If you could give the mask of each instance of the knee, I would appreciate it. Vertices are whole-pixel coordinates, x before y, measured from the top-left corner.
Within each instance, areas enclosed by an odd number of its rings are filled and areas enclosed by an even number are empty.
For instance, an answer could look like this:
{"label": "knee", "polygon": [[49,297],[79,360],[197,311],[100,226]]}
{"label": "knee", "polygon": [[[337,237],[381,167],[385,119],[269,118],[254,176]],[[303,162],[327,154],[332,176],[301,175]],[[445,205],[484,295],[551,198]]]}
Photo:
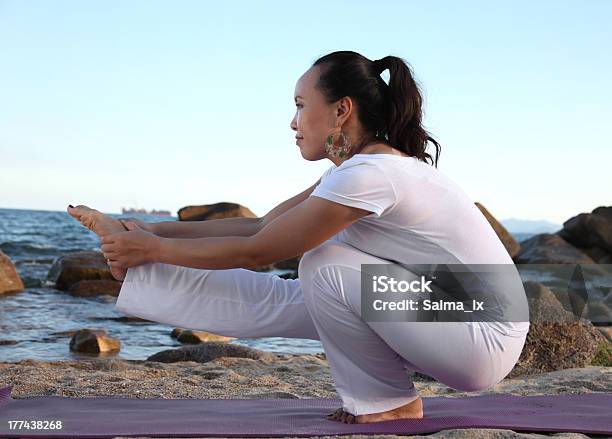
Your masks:
{"label": "knee", "polygon": [[494,386],[502,380],[498,379],[495,379],[491,376],[487,374],[483,373],[479,374],[470,373],[463,377],[460,383],[453,386],[450,386],[457,390],[465,392],[472,392],[483,391],[489,389]]}
{"label": "knee", "polygon": [[316,247],[304,253],[301,258],[298,267],[298,277],[302,280],[309,280],[317,271],[322,266],[339,260],[339,252],[342,247],[341,245],[328,240]]}
{"label": "knee", "polygon": [[[303,254],[298,265],[298,276],[301,284],[306,306],[310,309],[314,306],[321,306],[321,302],[325,300],[323,292],[331,293],[333,286],[329,285],[330,280],[326,270],[321,271],[323,267],[333,264],[346,259],[346,255],[343,254],[344,246],[335,242],[325,241],[325,242]],[[317,300],[314,299],[316,295]]]}

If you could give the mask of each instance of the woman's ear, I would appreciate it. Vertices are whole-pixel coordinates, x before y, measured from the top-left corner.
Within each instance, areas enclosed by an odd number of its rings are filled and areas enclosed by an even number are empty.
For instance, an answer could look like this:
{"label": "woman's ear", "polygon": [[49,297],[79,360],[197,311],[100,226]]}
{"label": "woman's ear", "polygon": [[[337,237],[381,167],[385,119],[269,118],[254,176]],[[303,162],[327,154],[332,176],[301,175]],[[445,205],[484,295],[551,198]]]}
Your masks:
{"label": "woman's ear", "polygon": [[353,103],[351,98],[347,96],[340,99],[338,102],[336,110],[336,115],[342,125],[351,114],[353,109]]}

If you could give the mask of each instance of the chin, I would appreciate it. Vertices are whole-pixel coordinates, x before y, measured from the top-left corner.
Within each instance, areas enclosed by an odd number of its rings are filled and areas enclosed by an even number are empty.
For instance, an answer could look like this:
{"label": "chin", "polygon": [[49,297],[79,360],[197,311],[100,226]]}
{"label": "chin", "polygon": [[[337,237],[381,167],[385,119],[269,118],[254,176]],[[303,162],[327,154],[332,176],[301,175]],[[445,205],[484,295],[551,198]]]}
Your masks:
{"label": "chin", "polygon": [[302,156],[305,160],[312,161],[316,161],[326,157],[324,155],[322,156],[320,151],[310,151],[306,148],[301,147],[303,148],[300,148],[300,152]]}

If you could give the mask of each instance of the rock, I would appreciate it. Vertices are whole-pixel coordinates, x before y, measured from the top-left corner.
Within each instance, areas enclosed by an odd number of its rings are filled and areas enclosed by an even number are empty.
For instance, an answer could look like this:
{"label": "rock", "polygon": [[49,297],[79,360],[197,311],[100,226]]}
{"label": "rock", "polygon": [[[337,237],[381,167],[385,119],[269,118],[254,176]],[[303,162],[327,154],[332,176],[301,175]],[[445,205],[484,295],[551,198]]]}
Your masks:
{"label": "rock", "polygon": [[585,248],[578,248],[586,254],[598,264],[612,264],[612,254],[598,247],[589,247]]}
{"label": "rock", "polygon": [[563,223],[563,229],[558,232],[559,236],[578,248],[585,249],[585,254],[587,250],[598,263],[610,263],[612,260],[612,206],[599,206],[590,213],[582,213],[569,219]]}
{"label": "rock", "polygon": [[235,337],[230,337],[214,334],[209,332],[201,331],[195,331],[187,329],[176,328],[171,332],[171,337],[182,343],[190,343],[195,344],[205,342],[227,342],[235,339]]}
{"label": "rock", "polygon": [[276,269],[275,268],[274,264],[268,264],[262,266],[246,268],[252,271],[259,272],[268,272],[274,269]]}
{"label": "rock", "polygon": [[120,341],[112,338],[107,335],[106,331],[100,330],[81,329],[75,332],[70,341],[69,347],[71,351],[87,353],[96,353],[116,351],[120,351]]}
{"label": "rock", "polygon": [[122,283],[121,281],[113,280],[81,280],[74,284],[68,289],[68,293],[73,296],[82,297],[90,297],[102,295],[110,295],[118,298],[121,289]]}
{"label": "rock", "polygon": [[413,378],[415,378],[424,381],[436,381],[436,379],[425,374],[420,372],[414,371],[411,374]]}
{"label": "rock", "polygon": [[296,277],[301,256],[298,256],[293,258],[281,261],[274,263],[274,268],[280,270],[292,270],[296,273]]}
{"label": "rock", "polygon": [[530,328],[523,351],[514,369],[510,372],[509,377],[513,377],[570,368],[578,368],[590,365],[597,353],[600,344],[606,342],[605,337],[588,321],[584,319],[576,320],[575,316],[564,308],[550,289],[540,283],[528,281],[524,283],[530,311]]}
{"label": "rock", "polygon": [[612,313],[610,309],[606,304],[602,303],[587,303],[587,311],[588,319],[595,325],[600,326],[598,325],[604,326],[612,324]]}
{"label": "rock", "polygon": [[89,320],[107,320],[120,322],[131,323],[146,323],[144,324],[152,323],[156,323],[139,317],[133,316],[121,316],[119,317],[90,317]]}
{"label": "rock", "polygon": [[602,333],[609,343],[612,343],[612,326],[606,326],[604,327],[597,327],[601,334]]}
{"label": "rock", "polygon": [[179,221],[199,221],[215,219],[238,217],[257,218],[257,216],[249,209],[237,203],[223,202],[205,205],[187,206],[179,209],[178,213]]}
{"label": "rock", "polygon": [[515,263],[544,264],[594,264],[595,262],[585,253],[570,244],[557,234],[549,234],[545,233],[536,235],[526,240],[521,243],[522,248],[514,258]]}
{"label": "rock", "polygon": [[51,268],[47,277],[48,280],[55,283],[57,289],[64,291],[69,290],[71,286],[82,280],[104,280],[115,281],[106,262],[106,260],[101,252],[89,251],[70,253],[62,256],[57,259]]}
{"label": "rock", "polygon": [[0,339],[0,346],[7,345],[13,345],[18,343],[18,341],[17,340],[7,339]]}
{"label": "rock", "polygon": [[502,224],[497,221],[483,205],[476,201],[475,204],[483,214],[489,223],[512,258],[519,252],[521,248],[521,244],[519,244],[505,228]]}
{"label": "rock", "polygon": [[20,292],[24,290],[24,284],[10,258],[0,250],[0,294],[4,294]]}
{"label": "rock", "polygon": [[297,279],[298,277],[298,272],[296,271],[292,271],[294,272],[284,273],[278,276],[284,279]]}
{"label": "rock", "polygon": [[147,361],[155,361],[169,363],[184,361],[193,361],[201,363],[208,362],[220,357],[232,357],[247,358],[257,360],[274,361],[277,355],[240,345],[235,345],[218,342],[205,342],[192,346],[186,346],[176,349],[167,350],[159,352],[147,358]]}
{"label": "rock", "polygon": [[532,281],[527,281],[523,283],[529,306],[530,322],[535,323],[560,323],[558,322],[567,323],[576,321],[578,312],[572,313],[572,307],[566,295],[561,295],[561,299],[548,287],[540,283]]}
{"label": "rock", "polygon": [[600,344],[596,353],[593,360],[592,359],[591,365],[607,367],[612,367],[612,343],[607,342],[605,343],[600,343]]}

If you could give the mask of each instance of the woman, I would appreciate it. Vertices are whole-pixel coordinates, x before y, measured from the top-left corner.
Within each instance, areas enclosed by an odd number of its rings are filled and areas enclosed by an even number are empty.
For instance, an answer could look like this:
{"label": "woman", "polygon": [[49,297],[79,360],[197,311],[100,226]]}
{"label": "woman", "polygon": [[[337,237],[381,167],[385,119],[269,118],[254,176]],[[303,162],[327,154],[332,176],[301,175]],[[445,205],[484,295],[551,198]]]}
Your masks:
{"label": "woman", "polygon": [[[277,206],[262,218],[235,218],[197,222],[127,223],[127,232],[118,221],[81,205],[67,211],[102,237],[102,250],[115,277],[124,281],[115,309],[150,320],[235,337],[284,337],[320,340],[327,355],[336,388],[344,405],[327,418],[349,423],[364,423],[403,418],[423,418],[423,404],[406,369],[424,373],[455,389],[467,391],[486,389],[502,380],[515,365],[523,347],[530,322],[493,325],[458,322],[366,322],[361,318],[360,265],[396,261],[405,264],[435,263],[513,264],[508,253],[480,211],[457,185],[433,166],[431,155],[425,152],[428,140],[436,146],[436,167],[440,147],[421,126],[422,98],[406,62],[390,55],[374,62],[355,52],[341,51],[322,56],[298,80],[295,90],[296,113],[291,123],[303,158],[312,161],[328,158],[334,164],[308,189]],[[299,279],[286,280],[272,274],[246,270],[300,255]],[[379,76],[387,68],[390,73],[389,85]]]}

